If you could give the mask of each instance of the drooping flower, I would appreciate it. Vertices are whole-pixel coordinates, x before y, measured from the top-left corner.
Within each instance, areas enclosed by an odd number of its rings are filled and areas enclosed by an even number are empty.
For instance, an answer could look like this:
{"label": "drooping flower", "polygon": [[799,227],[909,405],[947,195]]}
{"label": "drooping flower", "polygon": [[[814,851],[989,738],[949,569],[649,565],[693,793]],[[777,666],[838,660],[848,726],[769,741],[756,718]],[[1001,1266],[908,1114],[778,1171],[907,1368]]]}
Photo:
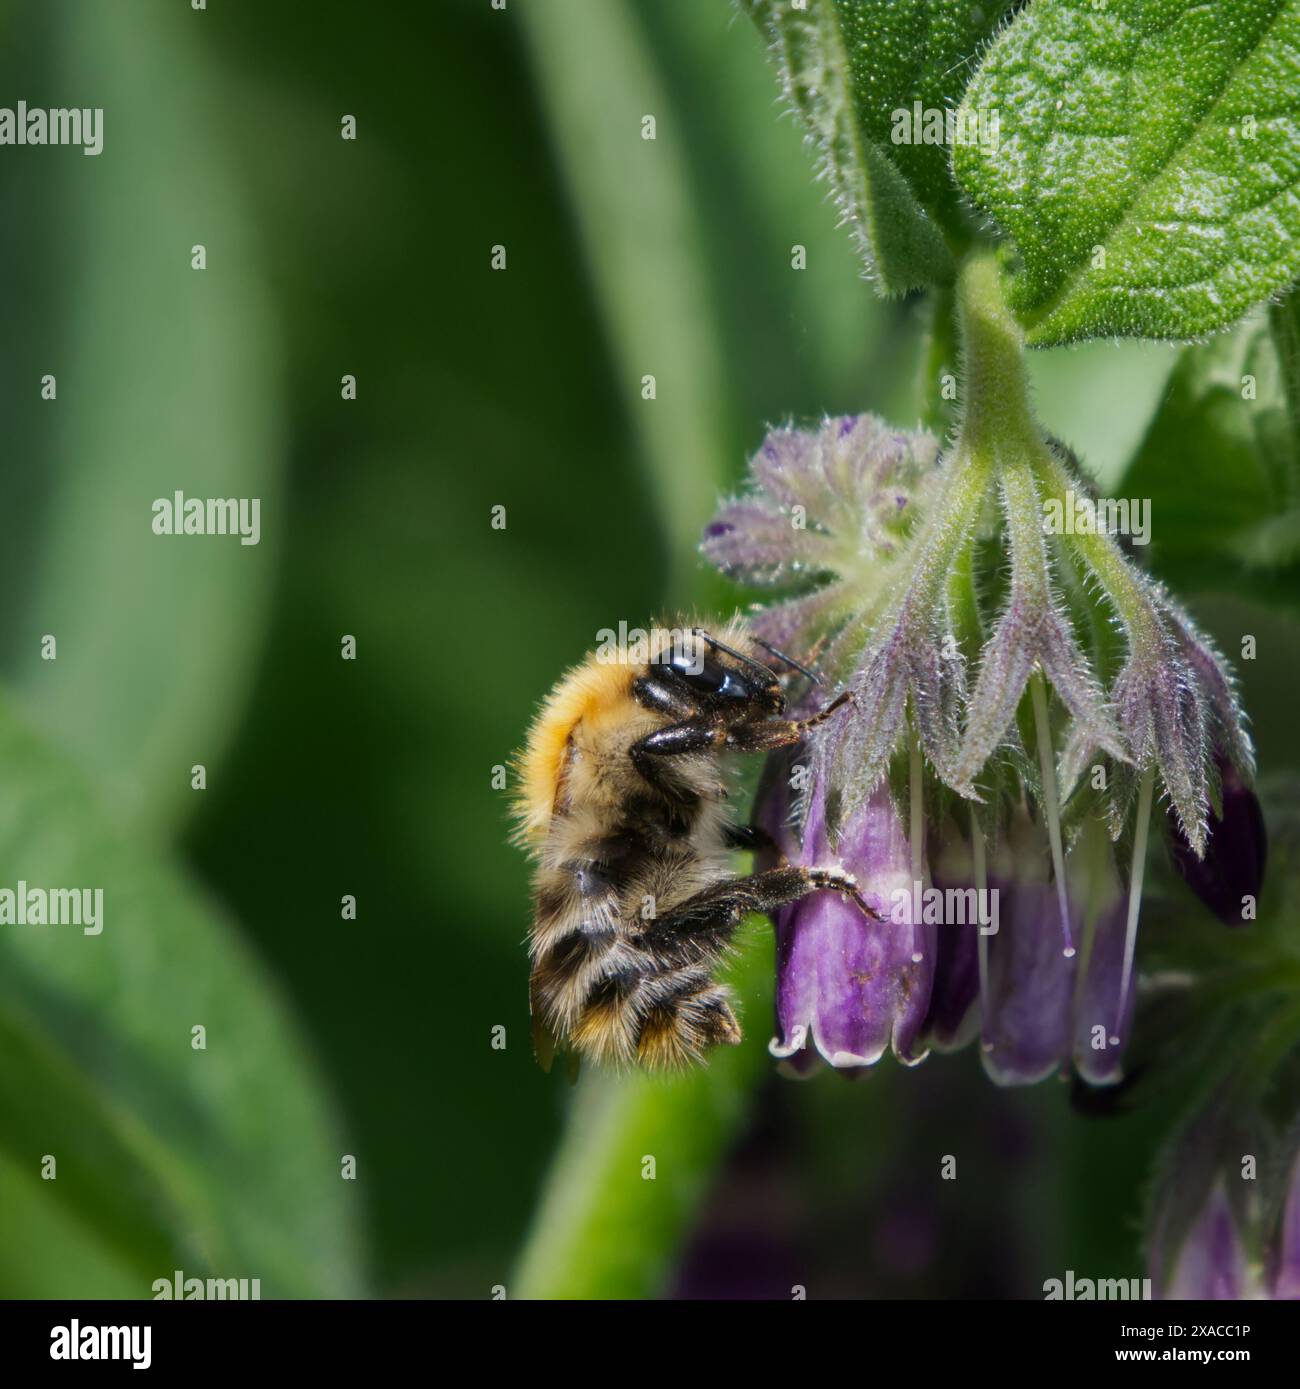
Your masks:
{"label": "drooping flower", "polygon": [[1081,946],[1074,956],[1066,956],[1059,947],[1059,910],[1045,828],[1022,809],[1011,816],[1004,838],[990,861],[989,888],[998,894],[998,931],[988,940],[987,993],[982,1041],[984,1067],[992,1080],[1001,1085],[1033,1083],[1073,1065],[1080,1077],[1094,1085],[1112,1084],[1122,1077],[1121,1056],[1131,1020],[1133,999],[1122,994],[1125,898],[1120,889],[1107,836],[1096,821],[1083,829],[1066,859],[1067,901],[1073,931]]}
{"label": "drooping flower", "polygon": [[1128,907],[1127,899],[1116,891],[1107,904],[1098,906],[1086,928],[1089,941],[1080,961],[1081,983],[1073,1005],[1073,1059],[1077,1074],[1093,1085],[1115,1084],[1123,1078],[1122,1056],[1131,1028],[1136,997],[1126,983],[1130,965],[1125,958],[1125,917]]}
{"label": "drooping flower", "polygon": [[889,1049],[907,1063],[921,1059],[918,1043],[927,1014],[935,962],[934,927],[899,919],[894,907],[896,892],[911,896],[913,876],[910,844],[885,786],[850,818],[834,851],[827,836],[825,797],[819,786],[808,799],[801,843],[790,856],[793,862],[810,866],[839,866],[855,876],[866,903],[878,913],[878,920],[866,916],[858,906],[831,892],[819,892],[777,912],[777,1034],[770,1046],[773,1055],[801,1070],[814,1052],[836,1069],[872,1065]]}
{"label": "drooping flower", "polygon": [[1237,1299],[1256,1287],[1248,1249],[1249,1209],[1254,1203],[1252,1183],[1243,1179],[1242,1158],[1260,1153],[1262,1136],[1258,1128],[1234,1106],[1232,1095],[1222,1088],[1186,1122],[1165,1150],[1152,1192],[1146,1244],[1148,1267],[1155,1297],[1170,1299]]}
{"label": "drooping flower", "polygon": [[1245,909],[1259,897],[1267,854],[1267,838],[1261,806],[1253,790],[1246,785],[1232,763],[1219,761],[1221,813],[1210,812],[1208,845],[1199,859],[1180,826],[1175,823],[1171,837],[1171,851],[1177,869],[1201,901],[1227,925],[1238,925],[1249,918]]}
{"label": "drooping flower", "polygon": [[[1217,758],[1244,783],[1253,773],[1253,753],[1226,663],[1173,599],[1134,562],[1104,525],[1065,529],[1051,522],[1073,493],[1088,491],[1070,453],[1041,430],[1028,404],[1021,330],[1004,306],[992,259],[976,257],[965,266],[957,289],[964,368],[961,427],[942,456],[930,435],[900,433],[868,415],[831,419],[810,430],[776,429],[753,459],[748,493],[724,505],[704,536],[703,553],[728,574],[773,592],[751,619],[759,636],[821,671],[824,698],[847,692],[850,707],[810,733],[804,753],[813,790],[794,815],[803,830],[790,855],[802,863],[860,865],[863,892],[879,894],[906,862],[916,881],[924,861],[950,886],[947,850],[954,834],[970,848],[974,889],[1003,895],[1002,932],[982,945],[978,934],[941,934],[923,948],[926,1004],[915,1021],[891,991],[903,963],[896,941],[847,922],[849,908],[820,894],[788,911],[780,927],[781,1048],[798,1050],[788,1030],[801,1026],[846,1040],[821,1046],[822,1054],[875,1059],[884,1035],[903,1058],[968,1038],[975,981],[987,1069],[1004,1084],[1036,1079],[1070,1063],[1093,1085],[1116,1081],[1133,1007],[1133,975],[1150,811],[1157,794],[1167,801],[1195,861],[1205,857]],[[982,870],[986,837],[1002,855],[1019,834],[1018,815],[1035,825],[1032,845]],[[1126,894],[1098,826],[1106,819],[1132,861]],[[960,829],[962,802],[980,807]]]}
{"label": "drooping flower", "polygon": [[1021,866],[1028,871],[993,879],[1001,899],[999,937],[990,944],[988,988],[982,1044],[984,1069],[997,1084],[1031,1084],[1057,1072],[1072,1045],[1071,1005],[1077,968],[1074,959],[1063,954],[1055,928],[1056,894],[1050,882],[1044,844],[1039,846],[1039,855]]}
{"label": "drooping flower", "polygon": [[[974,920],[941,924],[937,933],[935,965],[930,1004],[923,1030],[924,1038],[939,1051],[953,1051],[971,1042],[978,1032],[980,1016],[981,940],[994,924],[980,925],[977,911]],[[968,840],[950,824],[938,838],[937,856],[932,863],[932,886],[946,897],[949,892],[978,893],[979,887],[974,880],[971,849]]]}
{"label": "drooping flower", "polygon": [[1115,683],[1115,701],[1134,767],[1156,766],[1182,834],[1198,859],[1205,854],[1210,794],[1216,755],[1228,758],[1243,776],[1253,775],[1253,752],[1229,677],[1218,653],[1158,585],[1141,575],[1135,584],[1138,597],[1128,619],[1134,630],[1128,659]]}

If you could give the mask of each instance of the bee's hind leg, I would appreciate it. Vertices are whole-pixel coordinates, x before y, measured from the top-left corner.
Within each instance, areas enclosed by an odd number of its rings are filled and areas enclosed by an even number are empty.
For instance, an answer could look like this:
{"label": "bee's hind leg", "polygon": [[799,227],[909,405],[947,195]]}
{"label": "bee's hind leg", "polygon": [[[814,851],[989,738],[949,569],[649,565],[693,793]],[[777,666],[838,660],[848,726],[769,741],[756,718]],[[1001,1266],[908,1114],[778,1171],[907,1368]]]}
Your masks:
{"label": "bee's hind leg", "polygon": [[701,952],[722,950],[745,915],[755,912],[769,913],[822,889],[835,891],[851,901],[871,920],[883,920],[863,899],[854,879],[842,870],[788,865],[745,877],[725,881],[705,889],[647,924],[639,943],[656,954],[668,959],[698,957]]}

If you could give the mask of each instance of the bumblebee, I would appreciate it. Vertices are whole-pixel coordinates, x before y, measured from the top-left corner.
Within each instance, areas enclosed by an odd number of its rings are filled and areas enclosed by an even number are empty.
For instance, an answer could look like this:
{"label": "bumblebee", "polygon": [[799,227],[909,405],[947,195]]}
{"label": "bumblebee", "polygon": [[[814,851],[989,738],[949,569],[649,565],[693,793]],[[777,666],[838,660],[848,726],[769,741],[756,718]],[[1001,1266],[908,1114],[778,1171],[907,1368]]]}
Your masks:
{"label": "bumblebee", "polygon": [[727,812],[723,759],[730,752],[760,752],[793,744],[846,703],[846,692],[806,719],[788,719],[782,682],[766,662],[773,659],[806,676],[810,673],[755,638],[737,617],[717,637],[698,627],[654,630],[644,647],[594,653],[560,680],[531,727],[518,772],[517,837],[534,859],[530,999],[539,1059],[548,1069],[557,1046],[599,1063],[678,1069],[700,1060],[713,1045],[738,1043],[742,1035],[728,991],[715,977],[737,927],[746,913],[773,911],[818,890],[836,891],[874,918],[851,876],[836,868],[799,867],[785,863],[739,878],[730,864],[731,850],[775,848],[760,829],[734,822]]}

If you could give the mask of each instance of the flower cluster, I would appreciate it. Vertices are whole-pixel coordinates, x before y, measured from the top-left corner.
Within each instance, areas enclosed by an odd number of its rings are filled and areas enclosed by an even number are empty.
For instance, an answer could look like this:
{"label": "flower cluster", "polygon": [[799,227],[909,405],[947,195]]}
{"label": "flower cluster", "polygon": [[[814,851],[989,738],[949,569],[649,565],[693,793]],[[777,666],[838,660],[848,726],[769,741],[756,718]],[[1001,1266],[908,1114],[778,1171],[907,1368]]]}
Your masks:
{"label": "flower cluster", "polygon": [[824,682],[803,696],[809,710],[847,689],[852,700],[766,781],[759,814],[792,862],[846,867],[882,918],[875,924],[827,893],[782,911],[778,920],[778,1032],[772,1052],[790,1064],[806,1064],[815,1052],[836,1067],[873,1064],[888,1046],[906,1063],[980,1033],[986,1068],[998,1083],[1031,1082],[1071,1064],[1090,1083],[1115,1082],[1133,1005],[1133,963],[1152,800],[1168,809],[1177,860],[1202,898],[1224,915],[1257,888],[1263,865],[1262,823],[1250,788],[1254,758],[1227,664],[1186,613],[1104,530],[1062,535],[1043,523],[1047,505],[1088,489],[1070,454],[1040,430],[1026,402],[1020,336],[985,278],[964,285],[965,409],[953,446],[942,452],[931,435],[896,431],[870,415],[829,419],[813,430],[777,429],[754,457],[747,493],[723,505],[704,535],[702,553],[726,574],[774,593],[751,619],[760,637],[819,668]]}

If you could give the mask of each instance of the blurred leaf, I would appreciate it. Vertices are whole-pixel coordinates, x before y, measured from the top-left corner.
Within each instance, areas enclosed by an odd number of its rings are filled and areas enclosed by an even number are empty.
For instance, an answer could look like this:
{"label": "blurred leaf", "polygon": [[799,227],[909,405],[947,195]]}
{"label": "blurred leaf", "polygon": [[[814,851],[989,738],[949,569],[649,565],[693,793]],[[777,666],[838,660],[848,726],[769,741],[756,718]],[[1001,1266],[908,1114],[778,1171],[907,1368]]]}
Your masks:
{"label": "blurred leaf", "polygon": [[[965,239],[964,222],[948,170],[948,144],[913,138],[911,119],[916,102],[923,111],[947,112],[956,104],[967,81],[973,56],[1011,7],[1008,2],[974,6],[960,0],[809,0],[805,9],[775,0],[740,0],[770,44],[788,102],[798,112],[814,143],[820,165],[868,272],[884,295],[895,295],[951,280],[954,265],[947,238]],[[907,115],[906,141],[897,138],[896,111]]]}
{"label": "blurred leaf", "polygon": [[963,188],[1013,236],[1022,260],[1012,296],[1034,346],[1111,335],[1188,339],[1224,327],[1294,280],[1300,271],[1300,209],[1296,119],[1300,114],[1300,4],[1295,0],[1113,0],[1034,0],[990,48],[963,101],[965,111],[1000,113],[1000,141],[956,145],[953,166]]}
{"label": "blurred leaf", "polygon": [[33,1163],[25,1152],[20,1165],[14,1162],[0,1143],[0,1208],[4,1213],[4,1239],[0,1243],[0,1290],[32,1299],[57,1298],[70,1292],[69,1269],[76,1269],[75,1291],[101,1297],[128,1298],[141,1296],[142,1276],[153,1270],[130,1264],[124,1251],[106,1242],[93,1228],[83,1222],[68,1202],[49,1199],[50,1184],[41,1179],[39,1162]]}
{"label": "blurred leaf", "polygon": [[[117,6],[86,5],[45,35],[25,35],[28,53],[59,44],[52,75],[35,85],[105,108],[103,151],[93,158],[72,150],[40,151],[41,165],[14,168],[36,206],[58,209],[21,222],[22,260],[9,266],[10,295],[32,294],[42,323],[40,358],[22,362],[12,417],[20,450],[37,465],[5,480],[11,524],[30,530],[21,552],[9,559],[8,591],[18,599],[6,667],[43,726],[102,776],[118,806],[144,827],[165,826],[192,807],[188,767],[217,762],[235,723],[263,626],[266,590],[276,565],[280,458],[274,342],[260,278],[259,245],[247,217],[224,102],[190,9],[155,5],[148,19]],[[158,537],[151,530],[153,500],[179,491],[189,497],[260,498],[262,543],[246,547],[235,537]],[[52,261],[51,285],[31,284],[21,264]],[[57,376],[57,400],[39,400],[39,375]],[[206,246],[207,270],[191,270],[191,246]],[[42,659],[43,635],[57,638],[57,660]],[[148,100],[140,97],[140,73],[150,73]]]}
{"label": "blurred leaf", "polygon": [[1277,491],[1287,507],[1293,511],[1300,507],[1300,293],[1293,292],[1284,299],[1271,305],[1268,316],[1273,348],[1276,358],[1281,393],[1290,426],[1286,440],[1279,443],[1275,437],[1270,442],[1278,443],[1279,455],[1272,468],[1277,481]]}
{"label": "blurred leaf", "polygon": [[[595,7],[582,0],[547,0],[546,4],[521,7],[536,74],[558,159],[567,178],[631,415],[643,438],[673,561],[674,589],[680,589],[695,566],[694,543],[719,491],[726,461],[719,422],[727,386],[701,243],[679,145],[680,131],[626,0],[609,0]],[[644,397],[646,376],[655,377],[655,398]],[[647,120],[654,120],[654,139],[642,138]],[[634,516],[626,522],[635,531],[642,529]]]}
{"label": "blurred leaf", "polygon": [[[518,1270],[508,1287],[511,1298],[647,1298],[662,1294],[711,1177],[748,1110],[754,1086],[773,1067],[765,1044],[769,1033],[774,962],[771,929],[762,927],[747,933],[728,977],[743,1004],[741,1019],[746,1037],[740,1046],[716,1048],[706,1065],[683,1076],[637,1073],[592,1072],[583,1075]],[[645,1176],[644,1159],[654,1158],[653,1177]]]}
{"label": "blurred leaf", "polygon": [[1300,514],[1294,500],[1297,447],[1268,318],[1261,313],[1232,333],[1183,350],[1171,376],[1168,393],[1122,482],[1119,494],[1151,501],[1151,560],[1160,573],[1176,585],[1204,586],[1207,577],[1237,581],[1260,594],[1296,592],[1294,577],[1267,574],[1295,566],[1300,557]]}
{"label": "blurred leaf", "polygon": [[732,403],[730,463],[737,474],[767,421],[861,409],[864,391],[899,359],[892,332],[902,307],[879,300],[859,271],[855,248],[839,227],[836,210],[811,175],[802,124],[782,116],[759,28],[739,21],[731,0],[664,4],[659,0],[637,0],[682,127],[691,132],[685,150],[704,243]]}
{"label": "blurred leaf", "polygon": [[[45,1153],[58,1160],[57,1180],[37,1183],[27,1200],[62,1207],[118,1265],[135,1271],[136,1294],[150,1297],[152,1281],[180,1268],[196,1275],[260,1278],[265,1296],[343,1296],[358,1291],[357,1186],[339,1177],[343,1152],[312,1064],[272,988],[231,927],[177,873],[146,856],[102,814],[84,780],[0,707],[0,860],[7,866],[3,886],[103,890],[102,931],[91,936],[75,925],[0,925],[0,1145],[16,1170],[37,1175]],[[93,1296],[79,1262],[42,1276],[64,1296]],[[206,1028],[206,1049],[191,1049],[191,1028]]]}
{"label": "blurred leaf", "polygon": [[1036,413],[1051,433],[1075,450],[1085,468],[1104,493],[1113,488],[1127,468],[1167,394],[1170,374],[1179,353],[1164,342],[1112,341],[1087,343],[1027,354],[1026,361]]}

